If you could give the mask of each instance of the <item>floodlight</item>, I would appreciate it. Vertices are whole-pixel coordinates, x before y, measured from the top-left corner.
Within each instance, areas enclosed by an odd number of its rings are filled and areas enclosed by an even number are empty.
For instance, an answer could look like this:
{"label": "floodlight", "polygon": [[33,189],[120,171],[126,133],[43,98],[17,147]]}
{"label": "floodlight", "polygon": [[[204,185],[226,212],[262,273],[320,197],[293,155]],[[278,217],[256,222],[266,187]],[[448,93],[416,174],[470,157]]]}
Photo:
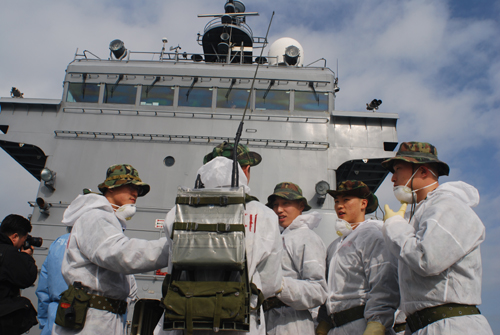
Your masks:
{"label": "floodlight", "polygon": [[192,60],[196,62],[199,62],[203,60],[203,57],[199,54],[193,54],[191,57]]}
{"label": "floodlight", "polygon": [[295,65],[297,64],[300,53],[300,49],[292,44],[285,49],[285,53],[284,58],[285,62],[289,65]]}
{"label": "floodlight", "polygon": [[328,182],[324,181],[320,181],[315,185],[315,189],[317,197],[317,203],[318,205],[322,205],[325,201],[327,192],[330,188],[330,186]]}
{"label": "floodlight", "polygon": [[55,176],[55,173],[49,169],[47,168],[43,168],[41,172],[41,179],[46,182],[52,181]]}
{"label": "floodlight", "polygon": [[117,60],[120,60],[126,56],[127,52],[127,50],[124,45],[124,42],[118,39],[115,39],[110,43],[109,48],[112,53]]}
{"label": "floodlight", "polygon": [[36,203],[39,208],[41,213],[44,214],[49,215],[49,210],[52,205],[50,203],[46,203],[44,199],[40,197],[39,196],[36,200]]}
{"label": "floodlight", "polygon": [[369,110],[378,110],[379,106],[382,104],[382,100],[373,99],[369,104],[367,102],[366,107],[367,105],[366,109]]}
{"label": "floodlight", "polygon": [[264,64],[268,62],[266,57],[262,56],[263,57],[256,57],[254,62],[260,64]]}
{"label": "floodlight", "polygon": [[40,174],[41,178],[44,182],[44,185],[52,191],[55,191],[54,185],[56,174],[55,172],[47,168],[42,169],[42,170]]}

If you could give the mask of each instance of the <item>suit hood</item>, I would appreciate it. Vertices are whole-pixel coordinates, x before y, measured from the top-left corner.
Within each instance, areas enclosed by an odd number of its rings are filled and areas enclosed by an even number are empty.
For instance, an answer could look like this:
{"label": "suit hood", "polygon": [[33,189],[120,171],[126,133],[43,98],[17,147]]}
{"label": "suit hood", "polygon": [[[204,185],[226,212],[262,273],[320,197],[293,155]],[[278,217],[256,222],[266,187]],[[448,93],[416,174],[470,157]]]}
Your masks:
{"label": "suit hood", "polygon": [[[198,170],[197,174],[199,174],[202,182],[208,190],[210,188],[231,187],[231,180],[233,161],[225,157],[220,156],[213,159],[204,165]],[[239,164],[237,164],[239,172],[239,186],[243,186],[246,194],[250,194],[250,189],[248,186],[248,181],[244,173]]]}
{"label": "suit hood", "polygon": [[112,213],[114,212],[110,203],[104,196],[95,194],[88,194],[86,195],[80,195],[74,200],[71,203],[65,211],[63,215],[62,223],[68,226],[73,226],[77,219],[81,217],[85,213],[93,209],[100,209]]}
{"label": "suit hood", "polygon": [[455,182],[448,182],[441,185],[428,195],[428,198],[441,193],[451,193],[452,195],[471,207],[476,207],[479,203],[480,197],[477,189],[471,185],[461,181],[457,181]]}

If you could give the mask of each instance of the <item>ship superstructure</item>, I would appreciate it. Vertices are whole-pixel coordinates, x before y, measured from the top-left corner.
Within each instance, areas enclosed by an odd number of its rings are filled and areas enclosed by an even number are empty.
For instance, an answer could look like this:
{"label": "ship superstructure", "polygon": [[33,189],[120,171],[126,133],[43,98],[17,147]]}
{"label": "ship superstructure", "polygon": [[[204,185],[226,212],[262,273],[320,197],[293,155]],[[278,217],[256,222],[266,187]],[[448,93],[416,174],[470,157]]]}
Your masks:
{"label": "ship superstructure", "polygon": [[[250,95],[241,141],[262,155],[264,161],[252,170],[250,185],[252,194],[264,202],[278,182],[291,181],[300,185],[309,203],[325,216],[317,232],[327,244],[337,236],[332,228],[335,217],[332,198],[326,196],[326,190],[347,179],[364,180],[374,192],[388,174],[380,166],[380,161],[392,155],[397,143],[397,113],[335,111],[335,99],[339,89],[337,75],[327,67],[324,59],[304,65],[304,50],[297,41],[289,38],[280,39],[269,47],[269,53],[261,57],[260,50],[268,45],[265,37],[255,37],[246,21],[258,13],[246,13],[242,1],[227,1],[222,14],[200,15],[212,18],[198,38],[203,53],[185,53],[174,47],[167,50],[165,38],[161,52],[135,52],[126,49],[122,40],[111,41],[109,58],[101,58],[86,50],[77,54],[66,70],[62,100],[33,99],[16,97],[0,99],[0,146],[41,182],[38,192],[31,201],[33,236],[42,236],[46,247],[66,230],[61,222],[63,213],[71,201],[86,188],[97,189],[97,184],[103,181],[107,166],[118,163],[128,163],[137,168],[142,179],[151,185],[151,192],[138,203],[138,213],[128,225],[126,234],[131,237],[155,239],[162,235],[161,221],[174,204],[177,186],[193,186],[203,158],[214,146],[227,140],[232,141]],[[140,297],[160,299],[162,275],[158,272],[137,275]],[[38,265],[42,264],[48,251],[39,249],[34,253]],[[33,291],[28,295],[32,301],[37,301]]]}

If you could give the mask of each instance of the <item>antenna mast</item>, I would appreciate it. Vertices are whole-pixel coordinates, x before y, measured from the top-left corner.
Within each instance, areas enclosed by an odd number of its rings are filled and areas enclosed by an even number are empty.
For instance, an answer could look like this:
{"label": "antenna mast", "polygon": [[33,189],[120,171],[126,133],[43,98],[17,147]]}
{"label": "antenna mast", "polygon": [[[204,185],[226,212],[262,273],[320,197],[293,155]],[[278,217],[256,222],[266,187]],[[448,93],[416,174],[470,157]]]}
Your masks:
{"label": "antenna mast", "polygon": [[[234,140],[233,151],[233,165],[232,172],[231,187],[239,187],[239,172],[237,166],[238,162],[237,161],[237,150],[242,132],[245,117],[248,107],[250,99],[254,86],[258,70],[260,65],[260,61],[258,61],[255,73],[252,82],[251,88],[247,98],[245,109]],[[266,33],[265,40],[267,46],[267,38],[275,12],[273,11],[268,28]],[[265,45],[261,49],[260,57],[262,57],[263,52]]]}

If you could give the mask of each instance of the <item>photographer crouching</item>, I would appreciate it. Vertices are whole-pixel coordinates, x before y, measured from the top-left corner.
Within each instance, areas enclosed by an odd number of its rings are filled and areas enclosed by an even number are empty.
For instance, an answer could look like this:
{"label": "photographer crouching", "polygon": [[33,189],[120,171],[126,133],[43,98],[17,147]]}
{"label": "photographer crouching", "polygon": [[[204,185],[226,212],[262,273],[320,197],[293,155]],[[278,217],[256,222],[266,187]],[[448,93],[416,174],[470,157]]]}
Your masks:
{"label": "photographer crouching", "polygon": [[41,239],[34,238],[28,235],[32,228],[30,221],[19,215],[12,214],[5,217],[0,226],[0,335],[22,334],[38,323],[36,317],[37,313],[29,299],[20,296],[20,290],[29,287],[35,282],[37,275],[37,268],[33,256],[33,245],[41,245]]}

